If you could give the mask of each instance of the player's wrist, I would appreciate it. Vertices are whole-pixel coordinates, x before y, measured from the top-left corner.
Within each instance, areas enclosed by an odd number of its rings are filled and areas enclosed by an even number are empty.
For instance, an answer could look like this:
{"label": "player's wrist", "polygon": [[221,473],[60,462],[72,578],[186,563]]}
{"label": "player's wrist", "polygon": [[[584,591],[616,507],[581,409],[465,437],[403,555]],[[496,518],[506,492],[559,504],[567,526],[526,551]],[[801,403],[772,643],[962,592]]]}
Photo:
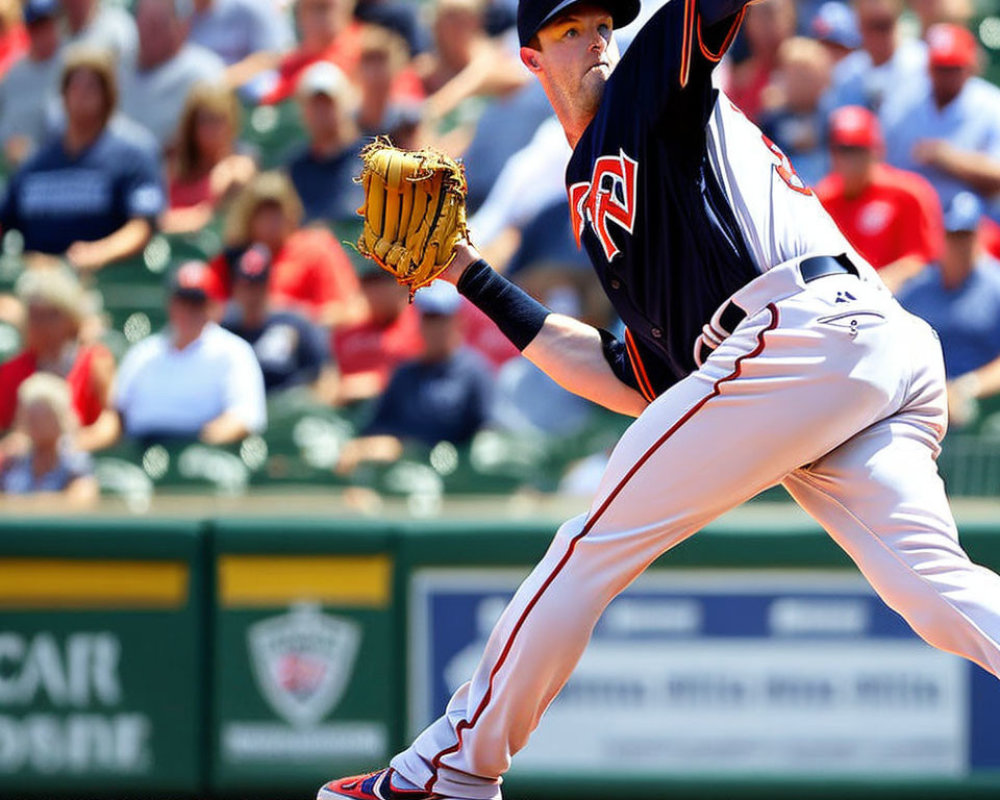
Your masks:
{"label": "player's wrist", "polygon": [[478,261],[482,258],[474,246],[467,242],[459,242],[455,247],[455,255],[448,267],[439,277],[457,286],[460,279],[462,278],[469,266]]}

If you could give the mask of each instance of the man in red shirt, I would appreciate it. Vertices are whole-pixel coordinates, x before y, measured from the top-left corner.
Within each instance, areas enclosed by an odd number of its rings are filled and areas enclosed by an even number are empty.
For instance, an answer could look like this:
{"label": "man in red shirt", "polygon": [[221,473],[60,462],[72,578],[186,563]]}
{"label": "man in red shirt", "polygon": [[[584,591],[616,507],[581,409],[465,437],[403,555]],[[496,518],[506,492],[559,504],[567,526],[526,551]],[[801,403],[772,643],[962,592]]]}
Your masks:
{"label": "man in red shirt", "polygon": [[285,55],[278,66],[277,82],[261,100],[266,104],[280,103],[293,95],[299,79],[307,68],[318,61],[328,61],[335,64],[351,77],[355,72],[360,56],[361,23],[353,19],[354,3],[349,0],[299,0],[296,6],[296,18],[301,37],[299,47]]}
{"label": "man in red shirt", "polygon": [[361,286],[368,309],[367,318],[356,324],[343,326],[334,330],[331,345],[340,374],[340,380],[331,402],[336,405],[343,405],[375,397],[384,391],[395,368],[404,361],[418,356],[422,350],[418,316],[408,300],[407,290],[397,284],[393,276],[370,262],[366,261],[359,266]]}
{"label": "man in red shirt", "polygon": [[832,158],[832,172],[815,187],[815,193],[852,245],[876,268],[887,285],[894,291],[939,256],[943,241],[942,211],[935,191],[927,181],[918,175],[891,167],[882,162],[884,151],[879,123],[871,112],[859,106],[844,106],[830,116],[830,143]]}

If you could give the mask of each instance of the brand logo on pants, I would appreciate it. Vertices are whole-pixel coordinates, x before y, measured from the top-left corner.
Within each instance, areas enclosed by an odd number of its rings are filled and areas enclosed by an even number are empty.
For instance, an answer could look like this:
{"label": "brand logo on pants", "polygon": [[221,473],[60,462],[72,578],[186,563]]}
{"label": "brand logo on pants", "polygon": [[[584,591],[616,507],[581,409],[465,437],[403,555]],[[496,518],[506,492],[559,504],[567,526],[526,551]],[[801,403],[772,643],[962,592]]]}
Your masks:
{"label": "brand logo on pants", "polygon": [[261,692],[275,711],[293,725],[303,727],[316,725],[337,705],[347,687],[359,649],[361,638],[361,627],[354,622],[322,613],[318,607],[305,605],[293,608],[289,613],[265,619],[254,624],[248,630],[248,643],[254,675]]}

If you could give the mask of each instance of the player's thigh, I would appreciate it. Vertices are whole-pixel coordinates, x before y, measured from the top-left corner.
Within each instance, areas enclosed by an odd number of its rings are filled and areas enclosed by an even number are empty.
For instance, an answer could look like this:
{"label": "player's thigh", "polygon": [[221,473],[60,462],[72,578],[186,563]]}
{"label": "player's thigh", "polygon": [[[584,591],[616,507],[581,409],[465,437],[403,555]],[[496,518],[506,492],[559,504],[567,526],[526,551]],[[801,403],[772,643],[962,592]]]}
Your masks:
{"label": "player's thigh", "polygon": [[742,327],[721,346],[703,366],[662,395],[631,425],[614,451],[590,512],[604,517],[597,529],[618,531],[627,527],[657,524],[682,528],[703,523],[784,478],[789,472],[824,455],[885,414],[892,397],[884,387],[856,376],[858,372],[846,353],[838,370],[832,370],[829,363],[839,359],[838,343],[804,339],[798,330],[783,330],[767,310]]}

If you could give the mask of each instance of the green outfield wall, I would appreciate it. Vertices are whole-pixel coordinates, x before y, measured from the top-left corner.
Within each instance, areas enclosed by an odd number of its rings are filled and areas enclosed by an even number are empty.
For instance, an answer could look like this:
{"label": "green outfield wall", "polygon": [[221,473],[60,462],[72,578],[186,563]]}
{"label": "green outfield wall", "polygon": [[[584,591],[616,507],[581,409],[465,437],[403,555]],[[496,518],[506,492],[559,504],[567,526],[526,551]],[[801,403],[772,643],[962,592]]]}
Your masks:
{"label": "green outfield wall", "polygon": [[[186,521],[151,519],[3,519],[0,523],[0,798],[310,798],[321,780],[377,767],[433,718],[473,668],[498,614],[549,544],[556,526],[470,519],[412,522],[232,517]],[[712,526],[662,559],[609,606],[579,667],[510,773],[504,797],[530,800],[565,798],[1000,797],[1000,683],[973,665],[925,646],[874,595],[839,549],[810,523],[754,514]],[[976,560],[1000,568],[1000,521],[963,527],[963,542]]]}

